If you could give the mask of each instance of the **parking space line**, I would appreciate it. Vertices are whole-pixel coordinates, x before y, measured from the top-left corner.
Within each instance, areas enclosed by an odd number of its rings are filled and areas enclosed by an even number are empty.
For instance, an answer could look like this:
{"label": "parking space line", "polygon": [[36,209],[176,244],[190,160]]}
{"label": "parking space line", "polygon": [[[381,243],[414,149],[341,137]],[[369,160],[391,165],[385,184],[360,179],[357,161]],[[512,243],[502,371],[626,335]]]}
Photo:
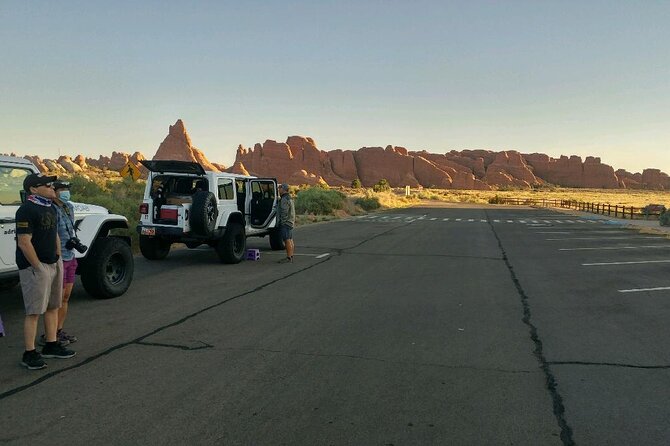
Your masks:
{"label": "parking space line", "polygon": [[566,231],[537,231],[534,233],[541,234],[572,234],[572,232]]}
{"label": "parking space line", "polygon": [[548,238],[544,240],[549,241],[574,240],[608,240],[606,239],[615,240],[641,239],[643,240],[652,239],[665,239],[661,236],[614,236],[610,237],[606,236],[601,236],[599,237],[580,237],[558,238]]}
{"label": "parking space line", "polygon": [[558,251],[569,251],[592,250],[608,250],[631,249],[643,249],[666,248],[670,248],[670,244],[663,245],[657,245],[635,246],[609,247],[591,247],[569,248],[559,248]]}
{"label": "parking space line", "polygon": [[653,291],[657,291],[670,290],[670,287],[656,287],[654,288],[648,288],[632,289],[618,290],[618,292],[623,293],[642,292]]}
{"label": "parking space line", "polygon": [[614,262],[609,262],[587,263],[583,263],[582,266],[598,266],[621,265],[641,264],[658,263],[670,263],[670,260],[646,260],[644,261],[636,261]]}
{"label": "parking space line", "polygon": [[330,255],[328,254],[330,253],[323,253],[325,254],[321,254],[315,257],[316,259],[320,259],[325,257]]}

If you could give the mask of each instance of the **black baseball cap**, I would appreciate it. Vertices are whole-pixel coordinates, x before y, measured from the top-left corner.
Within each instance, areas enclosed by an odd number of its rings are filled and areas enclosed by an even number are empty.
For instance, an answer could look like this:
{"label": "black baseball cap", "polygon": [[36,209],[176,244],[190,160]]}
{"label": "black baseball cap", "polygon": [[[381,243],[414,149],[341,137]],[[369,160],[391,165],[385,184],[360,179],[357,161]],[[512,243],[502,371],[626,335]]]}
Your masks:
{"label": "black baseball cap", "polygon": [[53,183],[53,186],[55,190],[66,189],[70,189],[71,185],[71,183],[67,181],[58,180]]}
{"label": "black baseball cap", "polygon": [[25,177],[23,183],[23,187],[26,192],[30,194],[30,187],[37,187],[51,183],[57,180],[57,176],[48,176],[41,173],[37,174],[33,173]]}

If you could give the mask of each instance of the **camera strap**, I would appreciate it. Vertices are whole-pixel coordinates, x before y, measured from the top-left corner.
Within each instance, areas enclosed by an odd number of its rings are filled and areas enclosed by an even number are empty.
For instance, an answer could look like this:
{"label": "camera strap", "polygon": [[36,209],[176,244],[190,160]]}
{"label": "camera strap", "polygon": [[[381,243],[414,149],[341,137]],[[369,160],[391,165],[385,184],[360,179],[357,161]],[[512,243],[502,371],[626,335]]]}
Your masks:
{"label": "camera strap", "polygon": [[66,225],[65,225],[67,230],[70,237],[71,238],[76,236],[76,230],[73,225],[72,221],[73,215],[71,218],[70,214],[70,210],[66,203],[64,203],[63,206],[59,206],[62,210],[65,217]]}

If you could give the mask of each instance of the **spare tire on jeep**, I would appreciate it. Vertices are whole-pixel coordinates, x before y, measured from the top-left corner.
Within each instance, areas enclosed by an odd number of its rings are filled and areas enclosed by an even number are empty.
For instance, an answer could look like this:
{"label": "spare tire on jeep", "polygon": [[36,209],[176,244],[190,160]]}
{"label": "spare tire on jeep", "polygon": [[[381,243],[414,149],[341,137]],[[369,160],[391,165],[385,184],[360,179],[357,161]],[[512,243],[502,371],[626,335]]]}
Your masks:
{"label": "spare tire on jeep", "polygon": [[193,195],[190,215],[189,219],[192,232],[198,235],[207,237],[214,233],[218,216],[217,200],[213,193],[206,191],[198,191]]}

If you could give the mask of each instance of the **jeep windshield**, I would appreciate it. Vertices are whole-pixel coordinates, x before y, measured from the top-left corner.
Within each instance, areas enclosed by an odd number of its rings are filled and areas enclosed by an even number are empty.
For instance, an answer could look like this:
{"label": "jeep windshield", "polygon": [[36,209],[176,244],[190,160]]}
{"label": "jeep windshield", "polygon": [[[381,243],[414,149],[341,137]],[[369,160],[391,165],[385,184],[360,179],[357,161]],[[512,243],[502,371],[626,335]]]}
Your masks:
{"label": "jeep windshield", "polygon": [[20,191],[23,190],[23,181],[26,176],[32,173],[32,171],[28,169],[18,167],[0,166],[0,205],[21,205],[21,200]]}

